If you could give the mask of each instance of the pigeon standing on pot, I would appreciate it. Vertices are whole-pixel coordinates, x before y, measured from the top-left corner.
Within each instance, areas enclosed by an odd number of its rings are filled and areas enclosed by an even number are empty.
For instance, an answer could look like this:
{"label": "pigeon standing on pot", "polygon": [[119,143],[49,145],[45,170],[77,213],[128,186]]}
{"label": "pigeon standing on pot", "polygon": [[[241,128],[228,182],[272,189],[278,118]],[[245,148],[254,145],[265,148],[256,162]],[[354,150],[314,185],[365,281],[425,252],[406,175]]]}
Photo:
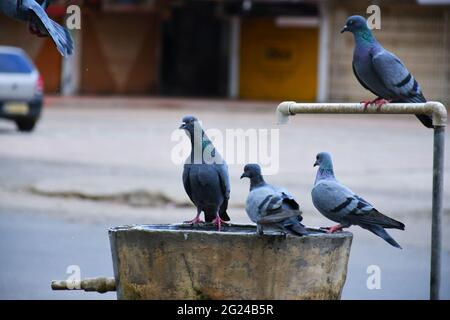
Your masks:
{"label": "pigeon standing on pot", "polygon": [[46,36],[50,36],[55,44],[59,52],[65,57],[73,53],[73,40],[68,30],[49,18],[45,10],[49,4],[49,0],[0,0],[0,12],[12,18],[29,23],[29,28],[30,32],[41,37]]}
{"label": "pigeon standing on pot", "polygon": [[322,152],[317,155],[314,166],[319,166],[314,186],[312,190],[312,200],[314,205],[323,215],[329,219],[339,223],[339,224],[328,229],[328,233],[332,233],[352,225],[357,225],[372,232],[386,241],[393,246],[401,249],[400,245],[386,232],[385,228],[405,229],[405,225],[381,213],[377,210],[368,202],[356,194],[348,188],[336,180],[333,169],[332,159],[330,153]]}
{"label": "pigeon standing on pot", "polygon": [[[361,85],[366,89],[370,91],[378,97],[375,100],[363,102],[366,109],[369,104],[376,104],[380,109],[386,102],[403,103],[422,103],[426,101],[419,84],[397,56],[383,48],[373,35],[364,18],[356,15],[348,18],[341,32],[351,32],[354,37],[355,45],[353,55],[352,67],[354,74]],[[415,116],[428,128],[433,128],[432,119],[429,115],[419,114]]]}
{"label": "pigeon standing on pot", "polygon": [[257,164],[247,164],[244,168],[244,173],[241,175],[241,179],[245,177],[250,179],[250,189],[246,203],[246,211],[250,219],[257,224],[257,233],[262,234],[265,227],[278,229],[286,233],[292,234],[300,236],[307,235],[308,233],[304,226],[300,223],[302,220],[301,212],[298,204],[293,197],[287,190],[266,183],[261,173],[261,167]]}
{"label": "pigeon standing on pot", "polygon": [[195,218],[185,223],[201,223],[200,215],[203,210],[205,216],[205,221],[214,223],[220,232],[222,223],[230,220],[227,212],[228,202],[230,195],[230,185],[227,165],[225,161],[217,151],[203,130],[197,118],[190,116],[184,116],[180,129],[184,129],[191,142],[191,152],[185,163],[182,177],[185,190],[187,194],[198,210]]}

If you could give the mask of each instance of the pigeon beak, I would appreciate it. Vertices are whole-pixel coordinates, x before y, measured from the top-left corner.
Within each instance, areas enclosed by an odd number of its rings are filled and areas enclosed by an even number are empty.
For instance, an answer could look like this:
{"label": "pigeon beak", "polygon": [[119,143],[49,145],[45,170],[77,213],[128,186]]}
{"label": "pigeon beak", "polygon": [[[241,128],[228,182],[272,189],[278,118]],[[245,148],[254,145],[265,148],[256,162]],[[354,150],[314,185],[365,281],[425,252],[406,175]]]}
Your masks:
{"label": "pigeon beak", "polygon": [[348,28],[346,24],[341,30],[340,33],[344,33],[344,32],[348,31]]}
{"label": "pigeon beak", "polygon": [[180,129],[186,129],[186,124],[184,123],[182,123],[179,128]]}
{"label": "pigeon beak", "polygon": [[248,177],[245,172],[241,175],[240,179],[245,178],[243,177]]}
{"label": "pigeon beak", "polygon": [[314,167],[319,165],[318,161],[315,161],[314,165],[312,166]]}

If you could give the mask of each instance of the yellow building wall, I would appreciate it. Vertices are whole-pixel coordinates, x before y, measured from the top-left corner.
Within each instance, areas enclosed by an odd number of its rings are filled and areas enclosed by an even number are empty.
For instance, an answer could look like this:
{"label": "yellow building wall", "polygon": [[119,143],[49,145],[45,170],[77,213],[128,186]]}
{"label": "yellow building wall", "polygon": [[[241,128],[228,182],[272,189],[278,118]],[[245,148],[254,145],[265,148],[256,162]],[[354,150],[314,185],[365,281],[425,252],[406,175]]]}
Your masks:
{"label": "yellow building wall", "polygon": [[251,18],[243,20],[241,26],[240,59],[240,82],[239,87],[240,97],[246,99],[279,100],[316,101],[317,68],[318,42],[318,28],[276,26],[274,18]]}

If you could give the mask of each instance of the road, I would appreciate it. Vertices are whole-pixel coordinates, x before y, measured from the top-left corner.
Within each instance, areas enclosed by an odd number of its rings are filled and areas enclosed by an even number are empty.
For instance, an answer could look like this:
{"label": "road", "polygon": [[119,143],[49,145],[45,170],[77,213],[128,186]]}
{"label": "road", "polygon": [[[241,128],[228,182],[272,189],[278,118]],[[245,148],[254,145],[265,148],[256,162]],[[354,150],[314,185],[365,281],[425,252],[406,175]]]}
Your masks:
{"label": "road", "polygon": [[[135,223],[169,223],[181,221],[194,216],[181,184],[181,165],[170,160],[175,143],[170,139],[184,114],[196,114],[207,127],[223,130],[231,128],[276,128],[274,113],[267,105],[201,101],[145,100],[141,101],[88,99],[79,101],[53,99],[48,104],[42,120],[33,134],[18,134],[9,122],[0,122],[0,299],[114,299],[115,295],[78,292],[54,292],[50,290],[50,280],[67,278],[66,270],[69,265],[80,265],[82,277],[113,276],[107,230],[111,226]],[[280,169],[277,174],[267,177],[269,181],[286,187],[297,196],[303,210],[306,224],[312,226],[331,225],[314,209],[309,194],[316,170],[312,166],[316,152],[327,150],[333,153],[337,177],[373,203],[382,211],[406,224],[406,232],[392,230],[392,234],[403,247],[401,251],[391,247],[380,239],[356,227],[350,229],[354,235],[347,280],[343,294],[343,299],[428,299],[431,193],[432,133],[421,127],[414,118],[376,116],[376,120],[367,116],[309,116],[295,117],[290,125],[281,128],[278,155]],[[232,190],[230,214],[235,222],[248,223],[243,207],[249,182],[238,180],[244,164],[229,162]],[[446,201],[443,223],[444,239],[443,264],[443,297],[450,299],[450,208]],[[367,268],[372,265],[380,266],[381,274],[381,289],[367,290]],[[450,181],[450,167],[446,161],[446,180]],[[444,198],[450,198],[448,187]],[[450,159],[448,147],[445,158]]]}

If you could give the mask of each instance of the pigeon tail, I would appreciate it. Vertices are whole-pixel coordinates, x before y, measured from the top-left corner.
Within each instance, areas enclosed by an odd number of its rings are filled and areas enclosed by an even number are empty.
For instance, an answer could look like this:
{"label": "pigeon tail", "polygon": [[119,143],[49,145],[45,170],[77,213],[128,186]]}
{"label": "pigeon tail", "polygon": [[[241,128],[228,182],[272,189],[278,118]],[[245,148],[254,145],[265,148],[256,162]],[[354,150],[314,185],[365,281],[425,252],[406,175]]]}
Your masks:
{"label": "pigeon tail", "polygon": [[299,222],[297,218],[293,217],[283,222],[285,223],[281,223],[284,229],[288,231],[292,234],[299,236],[303,236],[308,235],[308,232],[304,226],[304,225]]}
{"label": "pigeon tail", "polygon": [[296,224],[295,224],[284,227],[287,230],[294,234],[299,236],[303,236],[308,235],[308,232],[304,226],[300,223]]}
{"label": "pigeon tail", "polygon": [[227,213],[228,201],[228,199],[225,199],[222,204],[219,210],[219,215],[222,220],[226,221],[230,221],[230,218]]}
{"label": "pigeon tail", "polygon": [[374,209],[369,212],[362,214],[358,213],[354,214],[350,213],[345,218],[351,224],[361,225],[362,224],[373,225],[377,225],[383,228],[387,228],[405,230],[405,225],[401,222],[391,218],[381,213],[375,209]]}
{"label": "pigeon tail", "polygon": [[382,228],[381,226],[377,225],[359,225],[362,227],[370,231],[376,235],[380,237],[393,246],[397,248],[402,249],[402,247],[389,235],[387,231]]}
{"label": "pigeon tail", "polygon": [[434,127],[432,119],[433,118],[427,115],[419,114],[417,114],[415,115],[424,126],[428,128],[433,129]]}
{"label": "pigeon tail", "polygon": [[[405,99],[403,99],[393,102],[419,103],[424,103],[426,102],[426,98],[424,96],[421,92],[418,92],[418,93]],[[434,127],[432,119],[432,117],[428,115],[422,114],[417,114],[415,115],[418,119],[425,127],[433,129]]]}

